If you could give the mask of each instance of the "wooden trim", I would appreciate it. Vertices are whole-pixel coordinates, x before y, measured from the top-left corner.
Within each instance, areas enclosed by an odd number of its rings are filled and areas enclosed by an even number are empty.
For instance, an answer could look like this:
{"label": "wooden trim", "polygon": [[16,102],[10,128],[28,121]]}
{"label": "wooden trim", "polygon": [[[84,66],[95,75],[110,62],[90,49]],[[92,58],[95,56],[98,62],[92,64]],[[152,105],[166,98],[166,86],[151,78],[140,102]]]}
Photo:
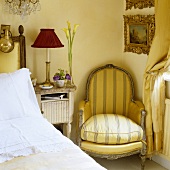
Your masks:
{"label": "wooden trim", "polygon": [[21,35],[17,36],[13,36],[12,39],[14,42],[19,42],[20,54],[20,67],[22,68],[26,67],[26,49],[25,36],[23,35],[24,31],[24,28],[21,24],[18,28],[19,34]]}

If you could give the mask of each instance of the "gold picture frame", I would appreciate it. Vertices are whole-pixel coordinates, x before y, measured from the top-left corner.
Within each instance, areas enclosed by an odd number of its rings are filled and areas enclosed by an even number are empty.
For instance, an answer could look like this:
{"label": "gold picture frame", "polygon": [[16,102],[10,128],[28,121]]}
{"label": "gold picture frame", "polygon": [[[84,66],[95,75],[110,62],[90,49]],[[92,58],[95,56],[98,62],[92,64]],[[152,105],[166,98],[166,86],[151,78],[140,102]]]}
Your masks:
{"label": "gold picture frame", "polygon": [[143,53],[144,54],[148,54],[150,49],[151,44],[155,33],[155,15],[124,15],[124,46],[125,44],[124,51],[127,52],[131,52],[139,54]]}
{"label": "gold picture frame", "polygon": [[126,0],[126,10],[131,9],[132,9],[133,6],[135,9],[137,8],[141,9],[146,8],[150,7],[148,8],[154,7],[154,0]]}

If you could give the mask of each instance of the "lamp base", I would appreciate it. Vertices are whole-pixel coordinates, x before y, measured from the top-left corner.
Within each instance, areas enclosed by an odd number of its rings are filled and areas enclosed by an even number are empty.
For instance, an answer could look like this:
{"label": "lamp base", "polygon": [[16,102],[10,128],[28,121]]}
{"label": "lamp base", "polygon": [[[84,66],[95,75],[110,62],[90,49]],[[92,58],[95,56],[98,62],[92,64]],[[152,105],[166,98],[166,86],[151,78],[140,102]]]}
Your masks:
{"label": "lamp base", "polygon": [[[43,82],[42,84],[44,87],[51,87],[52,86],[53,88],[54,84],[50,81],[50,62],[48,58],[48,61],[46,61],[46,79],[45,82]],[[49,53],[47,48],[47,53]],[[49,58],[49,57],[46,57]],[[48,56],[48,55],[47,55]]]}

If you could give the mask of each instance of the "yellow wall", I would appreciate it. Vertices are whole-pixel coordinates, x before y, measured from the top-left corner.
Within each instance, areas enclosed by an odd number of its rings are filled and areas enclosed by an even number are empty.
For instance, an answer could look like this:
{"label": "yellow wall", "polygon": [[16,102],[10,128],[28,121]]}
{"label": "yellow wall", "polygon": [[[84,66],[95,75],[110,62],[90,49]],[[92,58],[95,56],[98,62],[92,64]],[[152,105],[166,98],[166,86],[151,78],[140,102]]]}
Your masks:
{"label": "yellow wall", "polygon": [[[78,102],[85,98],[85,84],[88,75],[93,68],[108,63],[112,63],[119,66],[122,66],[131,72],[135,80],[136,96],[138,99],[142,99],[142,83],[143,73],[148,55],[143,54],[139,55],[132,53],[124,53],[123,14],[153,14],[153,9],[135,10],[131,10],[125,11],[125,1],[121,0],[49,0],[51,1],[44,0],[40,0],[41,6],[41,11],[30,15],[26,21],[21,20],[19,16],[14,15],[4,12],[2,8],[4,1],[0,0],[0,11],[1,13],[0,18],[1,24],[10,24],[13,35],[18,35],[18,27],[21,23],[25,29],[24,35],[26,36],[27,67],[31,69],[32,75],[38,79],[38,83],[45,80],[45,69],[46,53],[45,49],[36,49],[31,47],[41,28],[54,28],[56,33],[65,47],[58,49],[51,49],[51,79],[58,68],[68,69],[67,50],[67,41],[64,32],[60,29],[66,27],[66,21],[68,20],[73,24],[80,24],[75,37],[73,53],[73,73],[74,81],[77,86],[77,90],[75,94],[75,115],[78,110]],[[75,118],[73,125],[76,121],[76,120]]]}

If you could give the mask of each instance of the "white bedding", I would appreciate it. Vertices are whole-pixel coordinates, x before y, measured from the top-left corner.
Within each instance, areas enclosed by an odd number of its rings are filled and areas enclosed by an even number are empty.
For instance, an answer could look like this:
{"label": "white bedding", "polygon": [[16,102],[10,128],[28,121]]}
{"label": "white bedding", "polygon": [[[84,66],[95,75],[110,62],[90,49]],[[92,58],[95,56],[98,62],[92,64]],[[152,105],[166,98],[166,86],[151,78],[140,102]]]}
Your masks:
{"label": "white bedding", "polygon": [[69,140],[65,137],[57,130],[45,119],[43,117],[39,118],[35,117],[23,117],[25,118],[21,118],[4,121],[0,121],[0,153],[0,163],[13,159],[14,157],[21,156],[26,156],[32,154],[43,152],[59,152],[63,150],[63,149],[67,149],[73,147],[74,144]]}
{"label": "white bedding", "polygon": [[54,153],[55,152],[47,153],[40,153],[32,155],[30,155],[26,157],[21,157],[15,158],[12,160],[11,161],[0,164],[0,170],[107,170],[101,166],[90,157],[84,153],[77,147],[78,148],[74,147],[69,149],[64,149],[63,151]]}
{"label": "white bedding", "polygon": [[[82,170],[102,170],[106,169],[102,167],[97,163],[77,146],[70,140],[64,136],[57,130],[48,122],[44,119],[28,117],[29,118],[25,118],[17,119],[11,122],[5,126],[8,130],[2,129],[7,132],[9,130],[10,134],[6,135],[0,132],[0,139],[4,139],[2,144],[0,144],[1,149],[0,160],[2,161],[6,159],[11,161],[6,161],[0,164],[0,170]],[[2,148],[3,144],[7,147]],[[14,138],[15,135],[19,138]]]}
{"label": "white bedding", "polygon": [[0,132],[0,170],[68,170],[90,170],[104,170],[104,168],[102,167],[86,154],[77,146],[69,139],[64,136],[52,125],[42,116],[38,105],[33,87],[31,82],[29,70],[27,69],[21,69],[13,73],[7,74],[0,74]]}

